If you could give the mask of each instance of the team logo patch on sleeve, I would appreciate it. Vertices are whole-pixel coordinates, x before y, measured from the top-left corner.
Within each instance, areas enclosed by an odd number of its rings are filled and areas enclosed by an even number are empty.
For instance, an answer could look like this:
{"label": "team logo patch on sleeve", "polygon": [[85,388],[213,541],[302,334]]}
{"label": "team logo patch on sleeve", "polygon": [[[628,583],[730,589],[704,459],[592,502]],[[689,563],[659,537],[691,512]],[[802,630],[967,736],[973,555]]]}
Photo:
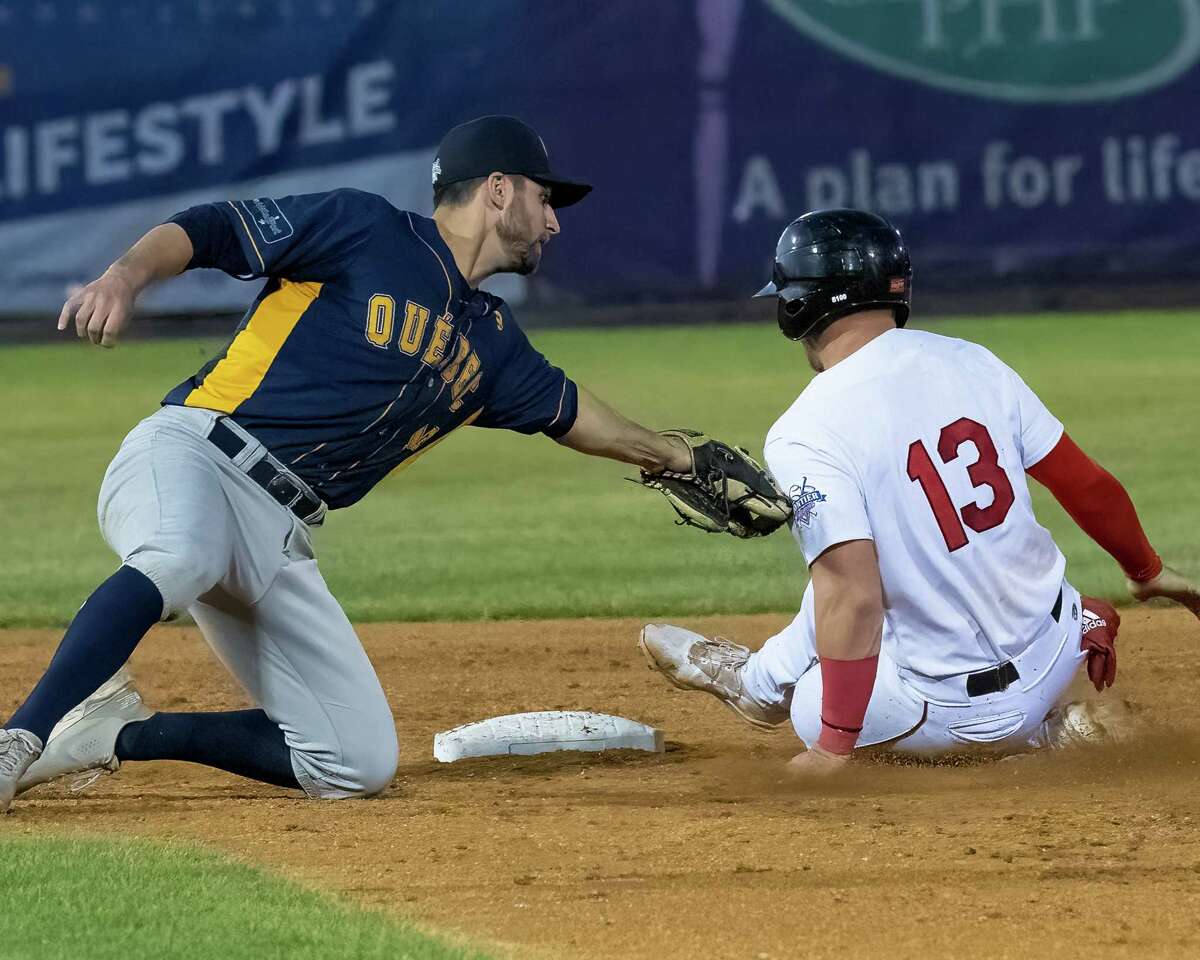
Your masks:
{"label": "team logo patch on sleeve", "polygon": [[285,240],[293,236],[294,232],[292,225],[273,198],[262,198],[245,201],[238,201],[237,204],[248,216],[263,243],[269,244]]}
{"label": "team logo patch on sleeve", "polygon": [[789,490],[789,496],[792,502],[795,522],[808,526],[815,517],[815,509],[818,504],[827,500],[827,497],[814,486],[808,484],[806,476],[799,485],[792,485]]}

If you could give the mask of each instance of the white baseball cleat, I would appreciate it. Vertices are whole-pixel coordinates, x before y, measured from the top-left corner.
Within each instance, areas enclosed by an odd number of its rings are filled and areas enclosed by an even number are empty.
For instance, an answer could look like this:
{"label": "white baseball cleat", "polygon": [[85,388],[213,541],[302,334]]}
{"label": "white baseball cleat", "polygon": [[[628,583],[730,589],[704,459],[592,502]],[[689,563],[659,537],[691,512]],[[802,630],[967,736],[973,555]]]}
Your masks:
{"label": "white baseball cleat", "polygon": [[639,644],[650,666],[665,676],[676,687],[686,690],[699,690],[713,695],[744,721],[760,729],[772,730],[788,721],[790,712],[786,704],[761,704],[744,691],[741,672],[751,655],[749,649],[721,638],[709,639],[680,627],[668,624],[648,624],[642,629]]}
{"label": "white baseball cleat", "polygon": [[37,785],[71,774],[93,774],[90,778],[84,777],[72,789],[83,789],[105,772],[116,772],[121,765],[115,754],[116,741],[121,729],[129,723],[147,719],[154,714],[144,704],[127,671],[122,669],[91,696],[67,713],[51,732],[41,756],[20,777],[16,793],[22,793]]}
{"label": "white baseball cleat", "polygon": [[30,732],[22,729],[5,730],[0,728],[0,813],[7,812],[16,793],[22,777],[42,752],[42,744],[38,737]]}
{"label": "white baseball cleat", "polygon": [[1054,709],[1043,723],[1040,740],[1042,745],[1054,749],[1068,749],[1089,745],[1121,743],[1133,739],[1136,723],[1132,710],[1126,702],[1117,700],[1103,702],[1093,701],[1078,701],[1068,703]]}

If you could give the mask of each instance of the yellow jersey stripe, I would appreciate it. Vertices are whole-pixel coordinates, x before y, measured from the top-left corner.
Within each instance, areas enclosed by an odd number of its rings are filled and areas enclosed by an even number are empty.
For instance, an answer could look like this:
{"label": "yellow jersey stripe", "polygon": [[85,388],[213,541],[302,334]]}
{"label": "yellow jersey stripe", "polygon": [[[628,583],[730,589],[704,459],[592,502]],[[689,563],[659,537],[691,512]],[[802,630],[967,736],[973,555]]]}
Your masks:
{"label": "yellow jersey stripe", "polygon": [[244,217],[236,205],[231,201],[227,201],[234,210],[242,224],[244,230],[259,260],[264,272],[265,270],[265,262]]}
{"label": "yellow jersey stripe", "polygon": [[322,283],[281,280],[280,287],[262,300],[243,329],[234,338],[224,356],[184,401],[184,405],[232,413],[257,390],[282,347],[303,314],[321,293]]}

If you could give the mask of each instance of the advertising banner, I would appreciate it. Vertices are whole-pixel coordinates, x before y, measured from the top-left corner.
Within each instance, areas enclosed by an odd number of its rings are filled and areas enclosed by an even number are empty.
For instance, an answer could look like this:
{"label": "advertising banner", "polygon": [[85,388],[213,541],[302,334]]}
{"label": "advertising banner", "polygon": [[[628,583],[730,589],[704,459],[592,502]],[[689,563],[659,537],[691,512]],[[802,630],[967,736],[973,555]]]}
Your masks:
{"label": "advertising banner", "polygon": [[[549,246],[542,274],[501,287],[507,296],[612,302],[742,295],[760,284],[775,238],[788,220],[813,207],[862,206],[892,218],[910,240],[921,276],[1093,278],[1195,275],[1200,246],[1200,69],[1200,0],[604,0],[403,0],[212,0],[104,3],[81,0],[0,1],[0,312],[57,310],[70,285],[92,278],[144,231],[186,205],[213,199],[270,196],[351,186],[380,193],[402,208],[430,212],[430,166],[442,133],[456,123],[487,113],[515,113],[541,131],[556,167],[597,185],[593,197],[563,213],[563,234]],[[163,287],[148,299],[159,310],[235,309],[250,293],[236,282],[205,271]]]}

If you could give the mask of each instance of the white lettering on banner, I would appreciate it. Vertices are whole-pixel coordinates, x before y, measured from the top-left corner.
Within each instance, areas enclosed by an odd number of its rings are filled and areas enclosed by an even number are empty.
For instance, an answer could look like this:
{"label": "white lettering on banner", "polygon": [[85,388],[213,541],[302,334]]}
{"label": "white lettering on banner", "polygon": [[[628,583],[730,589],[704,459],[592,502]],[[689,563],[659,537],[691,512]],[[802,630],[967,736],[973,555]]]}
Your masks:
{"label": "white lettering on banner", "polygon": [[255,124],[258,141],[258,151],[261,156],[267,156],[278,151],[281,145],[286,117],[296,97],[296,83],[292,80],[284,80],[277,84],[271,94],[265,94],[259,88],[251,86],[244,89],[243,97],[246,108]]}
{"label": "white lettering on banner", "polygon": [[1004,141],[994,141],[985,145],[982,167],[985,205],[992,210],[1010,203],[1023,208],[1040,207],[1052,198],[1055,206],[1067,206],[1074,200],[1074,179],[1083,167],[1083,157],[1075,154],[1058,156],[1046,161],[1034,156],[1012,157],[1012,145]]}
{"label": "white lettering on banner", "polygon": [[[912,165],[895,163],[875,164],[868,150],[860,149],[851,151],[847,170],[834,165],[810,167],[804,176],[804,209],[816,209],[826,207],[855,206],[893,215],[957,209],[959,202],[959,174],[955,165],[948,161],[928,161]],[[732,214],[734,221],[741,223],[761,214],[777,219],[783,217],[788,210],[772,165],[766,157],[756,155],[747,160]]]}
{"label": "white lettering on banner", "polygon": [[[1097,144],[1098,173],[1089,182],[1080,180],[1089,165],[1084,153],[1071,153],[1044,157],[1019,152],[1012,142],[1000,140],[984,143],[980,154],[978,180],[964,177],[959,164],[946,160],[879,164],[867,149],[851,149],[844,164],[826,164],[795,170],[788,165],[790,180],[780,181],[769,158],[757,153],[747,158],[730,214],[737,224],[758,218],[782,220],[804,210],[848,206],[873,210],[886,216],[961,210],[965,206],[988,212],[1007,209],[1032,210],[1047,207],[1064,208],[1080,202],[1105,202],[1111,205],[1169,203],[1179,199],[1200,202],[1200,146],[1187,149],[1179,133],[1162,133],[1153,135],[1107,136]],[[962,196],[963,184],[977,184],[979,193]],[[790,189],[799,191],[790,198],[784,193]],[[1085,182],[1092,192],[1081,190],[1080,183]]]}
{"label": "white lettering on banner", "polygon": [[239,103],[239,98],[235,92],[226,90],[185,100],[180,106],[181,112],[197,119],[199,131],[199,158],[202,163],[214,165],[222,162],[224,158],[224,141],[223,120],[224,114],[236,108]]}
{"label": "white lettering on banner", "polygon": [[[1015,18],[1023,38],[1031,21],[1026,11],[1031,6],[1035,7],[1037,14],[1031,23],[1036,26],[1032,39],[1037,44],[1059,44],[1094,40],[1100,37],[1096,19],[1096,9],[1099,4],[1113,5],[1114,0],[979,0],[979,23],[978,42],[983,46],[1004,46],[1010,40],[1005,8],[1017,7]],[[944,46],[945,33],[942,16],[946,12],[956,13],[966,6],[961,0],[920,0],[924,16],[924,45],[932,48]]]}
{"label": "white lettering on banner", "polygon": [[130,177],[131,163],[126,155],[128,142],[127,131],[130,125],[130,113],[123,109],[88,115],[84,124],[84,142],[85,180],[90,184],[106,184],[126,179]]}
{"label": "white lettering on banner", "polygon": [[[918,8],[920,17],[918,42],[921,49],[935,51],[953,49],[956,40],[970,44],[976,48],[1013,46],[1022,43],[1028,44],[1064,46],[1095,41],[1103,37],[1097,18],[1098,7],[1114,7],[1123,0],[874,0],[875,3],[905,3]],[[831,6],[869,6],[873,0],[824,0]]]}
{"label": "white lettering on banner", "polygon": [[79,162],[79,152],[77,144],[79,130],[79,119],[71,117],[51,121],[38,125],[35,129],[36,174],[37,189],[43,193],[53,193],[59,189],[61,182],[60,174],[63,169]]}
{"label": "white lettering on banner", "polygon": [[76,184],[103,185],[171,173],[189,161],[218,166],[227,159],[226,132],[231,121],[247,118],[254,131],[254,154],[265,157],[282,149],[290,120],[295,119],[295,146],[305,147],[379,135],[395,129],[399,121],[394,109],[396,67],[387,59],[351,65],[345,73],[343,107],[337,112],[328,107],[333,99],[322,75],[286,78],[268,87],[252,86],[214,91],[173,102],[154,102],[138,110],[112,109],[82,115],[52,118],[28,126],[6,126],[0,134],[0,204],[38,194],[55,194]]}
{"label": "white lettering on banner", "polygon": [[749,157],[745,166],[733,212],[735,222],[742,223],[751,219],[760,211],[769,218],[778,219],[785,215],[786,209],[781,191],[772,166],[768,158],[760,155]]}
{"label": "white lettering on banner", "polygon": [[175,105],[168,103],[155,103],[139,111],[134,122],[134,136],[141,149],[137,154],[135,160],[139,172],[146,175],[159,175],[176,168],[182,160],[185,153],[184,137],[174,128],[178,120],[179,112]]}
{"label": "white lettering on banner", "polygon": [[1176,193],[1190,200],[1200,200],[1200,148],[1180,153],[1181,141],[1178,135],[1169,133],[1156,135],[1148,142],[1144,136],[1132,136],[1122,139],[1115,137],[1105,137],[1102,146],[1103,177],[1106,199],[1113,204],[1143,203],[1150,199],[1161,202],[1169,201]]}
{"label": "white lettering on banner", "polygon": [[397,122],[395,114],[388,109],[391,91],[390,85],[395,73],[393,63],[385,60],[355,66],[348,71],[347,96],[350,132],[352,136],[367,136],[392,130]]}
{"label": "white lettering on banner", "polygon": [[25,197],[29,191],[29,134],[25,128],[13,127],[5,131],[4,142],[4,152],[8,159],[5,168],[4,189],[10,197],[17,199]]}
{"label": "white lettering on banner", "polygon": [[1181,156],[1177,170],[1177,180],[1181,194],[1192,200],[1200,200],[1200,150],[1193,150]]}
{"label": "white lettering on banner", "polygon": [[309,76],[301,80],[301,92],[302,98],[298,141],[301,146],[317,145],[345,140],[345,127],[340,119],[321,120],[321,109],[324,92],[324,78],[320,76]]}

